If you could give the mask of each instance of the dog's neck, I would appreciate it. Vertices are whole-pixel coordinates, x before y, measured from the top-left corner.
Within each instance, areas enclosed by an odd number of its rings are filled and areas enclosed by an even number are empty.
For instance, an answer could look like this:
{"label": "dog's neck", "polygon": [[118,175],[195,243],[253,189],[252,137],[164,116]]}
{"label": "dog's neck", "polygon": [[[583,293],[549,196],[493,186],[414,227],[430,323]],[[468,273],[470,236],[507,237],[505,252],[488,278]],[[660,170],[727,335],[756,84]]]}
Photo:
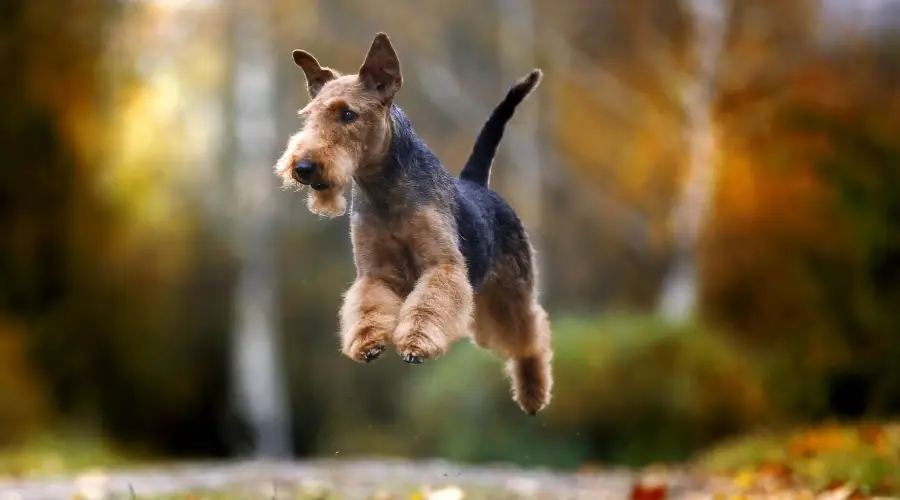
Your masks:
{"label": "dog's neck", "polygon": [[398,107],[392,105],[389,113],[390,127],[389,144],[381,161],[368,167],[353,177],[352,194],[353,211],[364,210],[395,213],[414,207],[428,196],[427,189],[432,183],[422,182],[422,178],[430,175],[429,166],[434,165],[437,160],[434,154],[415,133],[408,118]]}

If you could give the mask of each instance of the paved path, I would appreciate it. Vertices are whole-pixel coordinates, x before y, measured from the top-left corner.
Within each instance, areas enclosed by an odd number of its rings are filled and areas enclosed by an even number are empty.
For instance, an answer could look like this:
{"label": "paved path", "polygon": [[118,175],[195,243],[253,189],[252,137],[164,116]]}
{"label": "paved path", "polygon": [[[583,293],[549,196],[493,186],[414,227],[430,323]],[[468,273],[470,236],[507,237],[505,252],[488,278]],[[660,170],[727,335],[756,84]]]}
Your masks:
{"label": "paved path", "polygon": [[[316,492],[330,492],[337,495],[328,498],[364,499],[381,498],[409,498],[410,492],[446,490],[444,498],[453,499],[453,487],[466,491],[466,499],[488,498],[575,499],[626,499],[635,476],[629,471],[610,471],[597,474],[565,474],[533,469],[526,470],[501,466],[479,467],[464,467],[440,461],[414,462],[375,460],[365,461],[269,462],[192,463],[142,469],[88,472],[76,476],[20,479],[0,479],[0,500],[70,500],[78,496],[86,500],[148,498],[200,490],[232,491],[236,498],[292,499],[317,497]],[[402,497],[390,495],[403,493]],[[427,492],[422,498],[429,499]]]}
{"label": "paved path", "polygon": [[[498,466],[474,467],[457,465],[441,461],[414,462],[385,460],[351,461],[265,462],[256,461],[178,464],[146,468],[88,472],[73,476],[18,479],[0,479],[0,500],[128,500],[189,498],[178,494],[209,491],[229,492],[228,500],[246,499],[285,500],[385,500],[418,498],[422,500],[503,500],[523,499],[574,500],[627,500],[633,484],[639,479],[646,484],[647,476],[639,478],[633,471],[617,470],[576,474]],[[708,479],[700,480],[681,474],[667,473],[662,479],[667,486],[666,500],[693,500],[729,497],[723,487]],[[779,495],[742,492],[740,498],[797,498],[812,499],[813,495]],[[204,495],[195,495],[195,500],[204,500]]]}

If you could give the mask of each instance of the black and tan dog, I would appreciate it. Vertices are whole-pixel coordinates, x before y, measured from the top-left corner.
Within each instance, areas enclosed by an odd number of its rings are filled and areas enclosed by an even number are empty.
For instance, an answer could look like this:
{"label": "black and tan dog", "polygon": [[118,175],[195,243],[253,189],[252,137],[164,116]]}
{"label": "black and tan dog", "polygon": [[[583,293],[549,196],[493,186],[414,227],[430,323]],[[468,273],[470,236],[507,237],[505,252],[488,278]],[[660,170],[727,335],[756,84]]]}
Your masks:
{"label": "black and tan dog", "polygon": [[538,302],[534,252],[518,215],[488,185],[491,166],[506,125],[518,105],[539,85],[543,73],[537,68],[517,82],[487,120],[459,177],[455,179],[413,130],[409,120],[393,101],[403,82],[399,60],[388,36],[379,32],[357,74],[344,75],[321,65],[309,52],[294,50],[293,60],[304,72],[312,101],[298,113],[306,119],[302,129],[291,138],[275,169],[287,186],[309,185],[308,207],[313,213],[334,217],[346,212],[345,186],[351,185],[351,234],[357,278],[346,293],[340,314],[342,353],[359,362],[372,362],[393,342],[405,362],[417,364],[445,353],[453,342],[471,334],[476,344],[507,358],[515,399],[525,412],[534,414],[549,404],[552,386],[550,328],[547,314]]}

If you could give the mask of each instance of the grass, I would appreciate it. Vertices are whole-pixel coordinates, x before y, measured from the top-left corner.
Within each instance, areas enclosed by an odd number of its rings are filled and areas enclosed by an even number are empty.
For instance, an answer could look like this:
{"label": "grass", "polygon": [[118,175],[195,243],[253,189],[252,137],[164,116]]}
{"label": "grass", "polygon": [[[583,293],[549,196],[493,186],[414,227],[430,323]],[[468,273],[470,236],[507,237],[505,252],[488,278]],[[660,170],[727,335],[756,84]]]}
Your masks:
{"label": "grass", "polygon": [[733,475],[746,474],[777,475],[794,479],[811,488],[819,490],[842,484],[852,484],[862,495],[900,495],[900,423],[887,424],[865,422],[840,424],[834,423],[788,432],[765,434],[740,438],[722,444],[701,455],[696,462],[699,469],[708,472]]}
{"label": "grass", "polygon": [[102,439],[89,435],[44,435],[30,440],[19,446],[0,449],[0,476],[21,478],[76,473],[92,469],[119,467],[136,463],[138,459],[119,450]]}

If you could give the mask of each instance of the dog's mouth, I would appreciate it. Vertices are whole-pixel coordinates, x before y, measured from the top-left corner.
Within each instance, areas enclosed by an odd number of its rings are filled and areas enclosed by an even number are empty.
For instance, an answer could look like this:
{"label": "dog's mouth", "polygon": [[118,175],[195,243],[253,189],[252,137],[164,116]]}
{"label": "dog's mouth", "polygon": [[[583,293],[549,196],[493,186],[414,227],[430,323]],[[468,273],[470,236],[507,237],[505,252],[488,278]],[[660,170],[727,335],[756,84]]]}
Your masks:
{"label": "dog's mouth", "polygon": [[309,186],[312,190],[320,191],[325,190],[331,187],[331,185],[329,182],[316,179],[311,180],[307,179],[304,179],[297,175],[293,175],[294,180],[300,184]]}

